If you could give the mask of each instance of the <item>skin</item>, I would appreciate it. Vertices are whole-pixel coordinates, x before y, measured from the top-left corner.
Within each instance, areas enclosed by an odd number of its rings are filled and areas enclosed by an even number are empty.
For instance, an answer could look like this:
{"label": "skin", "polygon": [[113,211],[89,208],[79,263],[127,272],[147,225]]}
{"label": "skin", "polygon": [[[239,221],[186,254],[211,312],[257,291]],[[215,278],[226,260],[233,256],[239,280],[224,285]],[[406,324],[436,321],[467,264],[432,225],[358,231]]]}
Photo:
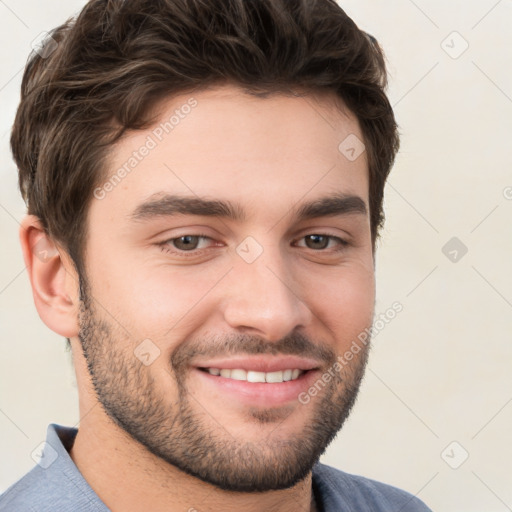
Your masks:
{"label": "skin", "polygon": [[[71,340],[78,386],[81,422],[70,456],[91,487],[112,511],[315,510],[310,469],[347,417],[364,370],[368,348],[362,350],[306,406],[295,400],[272,406],[240,399],[236,393],[226,394],[204,380],[193,364],[198,354],[232,356],[259,351],[269,357],[305,351],[318,362],[317,375],[321,376],[373,321],[375,292],[374,263],[368,212],[319,217],[298,222],[293,211],[306,202],[337,193],[361,197],[368,209],[368,164],[365,153],[351,162],[337,148],[350,133],[364,139],[355,116],[330,94],[297,96],[274,95],[264,99],[249,96],[231,84],[194,94],[198,105],[118,184],[102,198],[91,200],[87,220],[89,233],[85,260],[88,289],[85,302],[80,300],[78,275],[66,251],[44,235],[37,217],[26,216],[19,233],[37,310],[48,327]],[[246,214],[245,220],[189,215],[162,216],[135,222],[129,216],[143,201],[162,193],[237,202]],[[127,134],[112,150],[108,164],[111,176],[143,144],[161,120],[168,119],[191,95],[164,100],[154,112],[162,115],[151,128]],[[157,244],[186,235],[207,235],[193,255],[168,241],[164,249]],[[250,264],[235,249],[250,235],[264,252]],[[133,353],[142,341],[148,339],[161,352],[147,367]],[[325,234],[348,241],[344,247],[333,237],[326,248],[306,243],[313,234]],[[256,493],[228,487],[244,480],[262,488]],[[44,262],[33,253],[43,245],[51,250]],[[187,450],[193,445],[201,450],[187,462]],[[302,450],[303,475],[289,474],[298,466]],[[270,490],[268,479],[283,484]],[[186,436],[200,432],[189,444]]]}

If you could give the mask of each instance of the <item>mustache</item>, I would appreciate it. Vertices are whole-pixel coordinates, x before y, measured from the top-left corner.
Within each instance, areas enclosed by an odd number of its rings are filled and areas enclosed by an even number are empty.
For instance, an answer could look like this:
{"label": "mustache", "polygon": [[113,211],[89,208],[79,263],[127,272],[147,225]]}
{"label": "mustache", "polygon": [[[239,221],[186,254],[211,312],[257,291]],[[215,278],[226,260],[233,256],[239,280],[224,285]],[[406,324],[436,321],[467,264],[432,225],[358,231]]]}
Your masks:
{"label": "mustache", "polygon": [[199,356],[209,358],[246,355],[292,355],[313,358],[327,365],[335,363],[336,353],[330,348],[324,344],[312,342],[309,338],[298,332],[289,335],[277,341],[272,342],[260,337],[240,333],[229,335],[214,335],[204,338],[184,343],[177,348],[171,357],[171,363],[176,371],[182,370],[191,364],[195,358]]}

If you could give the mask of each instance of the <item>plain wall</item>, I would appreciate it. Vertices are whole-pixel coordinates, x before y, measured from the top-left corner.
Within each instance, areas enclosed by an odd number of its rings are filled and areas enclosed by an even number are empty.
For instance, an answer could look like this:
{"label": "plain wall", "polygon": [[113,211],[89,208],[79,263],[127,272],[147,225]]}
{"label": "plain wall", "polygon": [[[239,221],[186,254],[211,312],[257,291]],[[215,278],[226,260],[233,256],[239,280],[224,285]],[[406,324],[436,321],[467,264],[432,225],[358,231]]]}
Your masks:
{"label": "plain wall", "polygon": [[[421,0],[348,0],[339,2],[360,27],[375,36],[384,48],[389,62],[390,82],[389,93],[402,134],[402,147],[386,188],[385,205],[387,220],[377,254],[377,317],[398,300],[404,309],[375,336],[368,370],[356,407],[347,423],[322,460],[341,469],[393,484],[416,494],[438,512],[499,512],[512,509],[512,273],[510,269],[512,250],[512,2],[508,0]],[[30,453],[44,440],[48,423],[79,424],[76,388],[69,354],[65,349],[65,340],[49,330],[37,316],[18,241],[18,223],[26,210],[17,189],[17,173],[9,151],[9,134],[18,100],[22,71],[33,40],[80,9],[84,2],[56,0],[15,2],[8,0],[0,3],[0,58],[0,231],[2,256],[0,270],[0,492],[35,465]]]}

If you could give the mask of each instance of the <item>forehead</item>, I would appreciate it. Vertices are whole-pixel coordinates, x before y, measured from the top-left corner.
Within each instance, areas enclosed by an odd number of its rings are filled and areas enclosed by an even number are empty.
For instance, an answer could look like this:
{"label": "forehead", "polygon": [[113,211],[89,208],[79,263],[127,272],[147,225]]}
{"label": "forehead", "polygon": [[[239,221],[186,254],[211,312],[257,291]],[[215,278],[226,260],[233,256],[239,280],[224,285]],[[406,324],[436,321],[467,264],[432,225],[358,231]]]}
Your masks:
{"label": "forehead", "polygon": [[368,176],[366,151],[356,158],[347,158],[345,145],[356,145],[356,151],[361,151],[363,137],[357,119],[333,93],[298,96],[273,95],[263,98],[248,95],[236,86],[222,86],[210,90],[177,96],[160,102],[154,110],[154,123],[147,129],[129,133],[113,149],[109,159],[105,181],[99,185],[105,193],[100,205],[91,207],[127,213],[128,206],[133,208],[143,200],[160,193],[231,199],[236,197],[237,202],[259,207],[269,215],[278,215],[290,203],[297,203],[302,197],[311,200],[328,192],[360,195],[367,203],[368,193]]}

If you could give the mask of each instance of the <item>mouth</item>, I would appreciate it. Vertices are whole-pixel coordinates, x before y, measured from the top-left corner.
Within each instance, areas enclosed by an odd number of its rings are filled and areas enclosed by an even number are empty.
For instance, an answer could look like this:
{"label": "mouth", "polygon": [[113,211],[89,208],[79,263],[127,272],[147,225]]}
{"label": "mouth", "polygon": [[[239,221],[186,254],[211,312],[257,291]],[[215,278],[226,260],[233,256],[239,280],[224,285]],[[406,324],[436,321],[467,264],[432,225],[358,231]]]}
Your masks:
{"label": "mouth", "polygon": [[224,378],[253,383],[279,383],[297,380],[302,375],[308,370],[296,369],[298,368],[281,370],[270,372],[264,372],[249,370],[234,368],[236,369],[230,369],[226,368],[222,369],[218,368],[199,368],[199,370],[207,372],[211,375],[223,377]]}
{"label": "mouth", "polygon": [[236,358],[199,362],[193,367],[194,373],[202,384],[202,394],[210,400],[216,400],[220,396],[224,402],[228,395],[233,405],[239,404],[254,407],[277,407],[287,405],[293,402],[298,402],[298,396],[310,387],[320,375],[320,365],[318,361],[291,356],[275,357],[256,356],[252,357]]}

